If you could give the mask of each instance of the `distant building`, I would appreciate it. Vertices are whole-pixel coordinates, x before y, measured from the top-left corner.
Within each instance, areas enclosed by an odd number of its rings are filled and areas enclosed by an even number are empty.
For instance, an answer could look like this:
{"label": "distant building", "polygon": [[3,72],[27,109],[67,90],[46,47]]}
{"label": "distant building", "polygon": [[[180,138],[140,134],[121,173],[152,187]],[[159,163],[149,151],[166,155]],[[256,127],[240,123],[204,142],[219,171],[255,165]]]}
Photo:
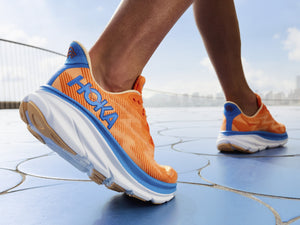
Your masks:
{"label": "distant building", "polygon": [[295,90],[294,90],[290,93],[288,97],[290,100],[290,104],[293,105],[300,105],[300,76],[297,76],[296,79],[296,86]]}
{"label": "distant building", "polygon": [[296,79],[296,89],[299,90],[300,90],[300,76],[297,76]]}

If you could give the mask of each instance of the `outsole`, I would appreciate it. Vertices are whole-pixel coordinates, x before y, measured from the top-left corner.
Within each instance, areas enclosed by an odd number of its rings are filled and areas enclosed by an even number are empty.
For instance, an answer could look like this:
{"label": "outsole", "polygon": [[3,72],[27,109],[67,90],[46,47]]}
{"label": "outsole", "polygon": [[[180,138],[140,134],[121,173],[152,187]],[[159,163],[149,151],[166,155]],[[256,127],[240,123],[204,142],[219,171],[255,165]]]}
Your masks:
{"label": "outsole", "polygon": [[[286,145],[287,139],[282,141],[284,142],[276,143],[271,143],[261,142],[262,138],[260,138],[260,142],[258,141],[260,137],[251,137],[243,136],[247,138],[247,139],[242,140],[245,142],[241,142],[241,139],[237,139],[235,140],[227,138],[226,139],[226,140],[219,141],[220,135],[219,136],[217,142],[217,147],[220,152],[229,153],[237,152],[249,154],[252,154],[263,150],[275,148],[284,146],[285,143]],[[239,143],[239,142],[245,147],[242,147],[238,144],[233,144],[235,143]]]}
{"label": "outsole", "polygon": [[[27,124],[27,128],[32,135],[43,144],[46,144],[46,142],[43,137],[43,136],[50,139],[58,146],[62,149],[68,154],[72,154],[70,155],[75,156],[78,154],[74,150],[67,145],[51,127],[48,123],[40,109],[36,105],[33,101],[25,102],[23,101],[19,107],[19,111],[21,119]],[[100,185],[103,184],[111,190],[118,192],[122,192],[126,194],[131,197],[138,199],[142,201],[147,202],[148,201],[136,195],[130,193],[133,193],[125,189],[119,185],[114,182],[105,182],[111,179],[106,177],[94,168],[89,172],[89,176],[91,180]]]}
{"label": "outsole", "polygon": [[222,143],[224,144],[219,144],[217,147],[220,152],[224,152],[229,153],[238,152],[250,154],[255,152],[252,152],[239,146],[229,143]]}

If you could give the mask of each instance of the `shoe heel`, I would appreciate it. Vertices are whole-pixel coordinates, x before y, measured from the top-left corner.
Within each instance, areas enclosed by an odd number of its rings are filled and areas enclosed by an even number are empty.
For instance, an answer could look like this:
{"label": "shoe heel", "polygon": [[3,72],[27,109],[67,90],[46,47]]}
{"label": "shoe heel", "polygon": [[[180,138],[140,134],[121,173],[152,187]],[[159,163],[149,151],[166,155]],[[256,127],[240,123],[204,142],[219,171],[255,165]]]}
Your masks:
{"label": "shoe heel", "polygon": [[[45,137],[49,138],[57,145],[68,152],[75,156],[77,153],[72,150],[58,135],[50,126],[47,122],[41,110],[37,107],[35,103],[31,101],[27,102],[23,101],[20,106],[19,109],[20,116],[23,122],[27,124],[27,128],[34,137],[38,139],[41,143],[46,144],[46,143],[41,135]],[[91,180],[100,185],[108,179],[105,176],[93,168],[89,177]],[[106,184],[105,186],[110,189],[119,192],[125,192],[127,191],[116,183],[111,183],[110,185]],[[35,128],[38,132],[34,131]],[[70,163],[74,164],[74,160],[73,162]],[[79,165],[74,165],[77,167]]]}
{"label": "shoe heel", "polygon": [[[176,189],[176,184],[161,183],[155,179],[155,185],[153,185],[153,178],[149,177],[138,169],[136,165],[122,155],[115,155],[123,153],[118,148],[112,149],[102,133],[102,127],[97,127],[92,122],[93,117],[83,111],[67,98],[54,90],[43,88],[31,94],[24,99],[20,107],[20,114],[21,118],[27,125],[29,131],[40,141],[45,144],[78,169],[86,173],[96,184],[103,184],[110,189],[119,192],[123,192],[132,197],[145,201],[150,201],[155,204],[160,204],[170,200],[174,197],[174,193]],[[138,175],[138,180],[130,174],[134,172]],[[118,156],[124,160],[124,165],[119,161]],[[86,152],[86,147],[90,148],[87,156]],[[131,168],[136,169],[133,172]]]}
{"label": "shoe heel", "polygon": [[40,110],[35,104],[34,102],[30,101],[28,102],[22,102],[19,109],[21,119],[27,124],[27,128],[32,134],[35,137],[41,142],[45,145],[45,142],[43,138],[35,131],[34,131],[33,127],[44,136],[51,139],[54,143],[71,154],[73,155],[77,155],[77,153],[72,150],[57,134],[49,125],[46,120],[44,116]]}
{"label": "shoe heel", "polygon": [[[104,183],[106,183],[104,182],[108,180],[107,179],[104,175],[97,171],[98,170],[93,169],[91,175],[89,176],[91,180],[92,180],[96,183],[100,185]],[[105,184],[105,185],[107,188],[117,192],[126,192],[126,190],[117,184],[113,182],[113,183],[109,184],[111,185]]]}

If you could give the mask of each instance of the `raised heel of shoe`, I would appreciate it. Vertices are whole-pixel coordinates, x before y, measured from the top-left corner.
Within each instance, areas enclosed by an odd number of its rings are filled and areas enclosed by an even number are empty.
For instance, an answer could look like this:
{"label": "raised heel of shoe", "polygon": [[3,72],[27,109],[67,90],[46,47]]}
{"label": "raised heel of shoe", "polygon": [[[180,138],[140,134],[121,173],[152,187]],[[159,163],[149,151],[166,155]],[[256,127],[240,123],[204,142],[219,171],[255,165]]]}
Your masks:
{"label": "raised heel of shoe", "polygon": [[[35,104],[35,103],[31,101],[29,102],[22,102],[19,109],[21,119],[27,124],[27,128],[38,140],[44,144],[46,144],[45,143],[44,139],[39,135],[41,134],[45,137],[50,138],[55,144],[59,146],[66,151],[73,155],[77,155],[77,153],[72,150],[58,135],[50,126],[47,122],[44,116],[40,110]],[[34,127],[38,132],[37,132],[32,128]]]}
{"label": "raised heel of shoe", "polygon": [[[28,130],[41,142],[45,144],[78,169],[88,174],[91,180],[98,184],[103,184],[110,189],[119,192],[123,192],[132,197],[145,201],[150,201],[156,204],[160,204],[170,200],[174,197],[174,193],[176,189],[176,184],[172,184],[164,183],[153,178],[148,175],[135,165],[133,165],[130,159],[121,158],[121,160],[117,157],[129,157],[117,155],[124,154],[122,150],[112,150],[109,143],[105,139],[106,136],[102,134],[94,123],[94,118],[88,118],[92,115],[81,111],[80,106],[76,106],[76,102],[69,103],[70,99],[65,100],[59,95],[53,94],[43,90],[39,90],[25,98],[20,107],[20,115],[22,119],[27,125]],[[120,162],[128,163],[124,165]]]}

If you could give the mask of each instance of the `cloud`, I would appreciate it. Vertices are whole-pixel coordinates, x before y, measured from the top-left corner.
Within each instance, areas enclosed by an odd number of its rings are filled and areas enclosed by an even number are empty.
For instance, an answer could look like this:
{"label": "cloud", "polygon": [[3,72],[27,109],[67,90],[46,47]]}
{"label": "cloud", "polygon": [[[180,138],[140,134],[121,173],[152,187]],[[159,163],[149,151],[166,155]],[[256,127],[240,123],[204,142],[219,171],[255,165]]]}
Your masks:
{"label": "cloud", "polygon": [[287,77],[285,78],[281,76],[276,76],[270,71],[263,70],[259,68],[255,68],[255,64],[254,66],[251,62],[249,62],[244,58],[242,58],[243,65],[245,73],[246,78],[250,86],[250,88],[256,92],[261,93],[265,93],[271,91],[279,92],[283,92],[287,93],[294,89],[294,82]]}
{"label": "cloud", "polygon": [[288,58],[291,60],[296,61],[300,61],[300,30],[299,30],[296,28],[288,28],[287,33],[288,31],[288,34],[287,39],[283,42],[284,46],[284,50],[285,48],[288,52]]}
{"label": "cloud", "polygon": [[273,39],[280,39],[280,34],[277,33],[273,35]]}
{"label": "cloud", "polygon": [[[250,61],[243,57],[242,62],[246,78],[248,82],[250,87],[255,91],[261,93],[265,93],[271,91],[288,93],[293,90],[295,85],[293,80],[291,80],[288,76],[284,77],[282,75],[275,73],[272,69],[264,68],[264,69],[257,67],[257,63]],[[214,69],[208,57],[203,57],[200,62],[201,68],[201,74],[205,74],[210,76],[201,77],[203,78],[199,82],[195,81],[190,83],[189,90],[196,90],[196,86],[201,87],[201,93],[216,93],[221,91],[221,89],[217,79],[213,79],[215,75]]]}
{"label": "cloud", "polygon": [[189,93],[187,94],[197,93],[201,95],[214,94],[222,91],[220,86],[213,67],[211,63],[209,58],[207,56],[200,59],[193,69],[189,70],[179,71],[172,71],[172,78],[166,76],[165,78],[160,78],[160,82],[152,83],[152,81],[149,81],[151,87],[156,87],[152,89],[156,89],[163,90],[175,93]]}
{"label": "cloud", "polygon": [[51,28],[55,22],[55,18],[46,0],[16,0],[8,2],[4,0],[0,0],[0,38],[11,40],[28,44],[35,45],[41,47],[45,47],[48,41],[45,35]]}
{"label": "cloud", "polygon": [[95,9],[99,12],[101,12],[105,9],[101,6],[99,6]]}
{"label": "cloud", "polygon": [[202,58],[200,62],[201,66],[205,68],[209,73],[215,73],[214,69],[210,60],[209,57],[206,57]]}
{"label": "cloud", "polygon": [[0,36],[1,38],[20,42],[37,46],[42,47],[46,46],[47,42],[47,39],[43,37],[36,35],[30,36],[32,35],[27,34],[23,29],[21,29],[14,24],[0,24]]}

